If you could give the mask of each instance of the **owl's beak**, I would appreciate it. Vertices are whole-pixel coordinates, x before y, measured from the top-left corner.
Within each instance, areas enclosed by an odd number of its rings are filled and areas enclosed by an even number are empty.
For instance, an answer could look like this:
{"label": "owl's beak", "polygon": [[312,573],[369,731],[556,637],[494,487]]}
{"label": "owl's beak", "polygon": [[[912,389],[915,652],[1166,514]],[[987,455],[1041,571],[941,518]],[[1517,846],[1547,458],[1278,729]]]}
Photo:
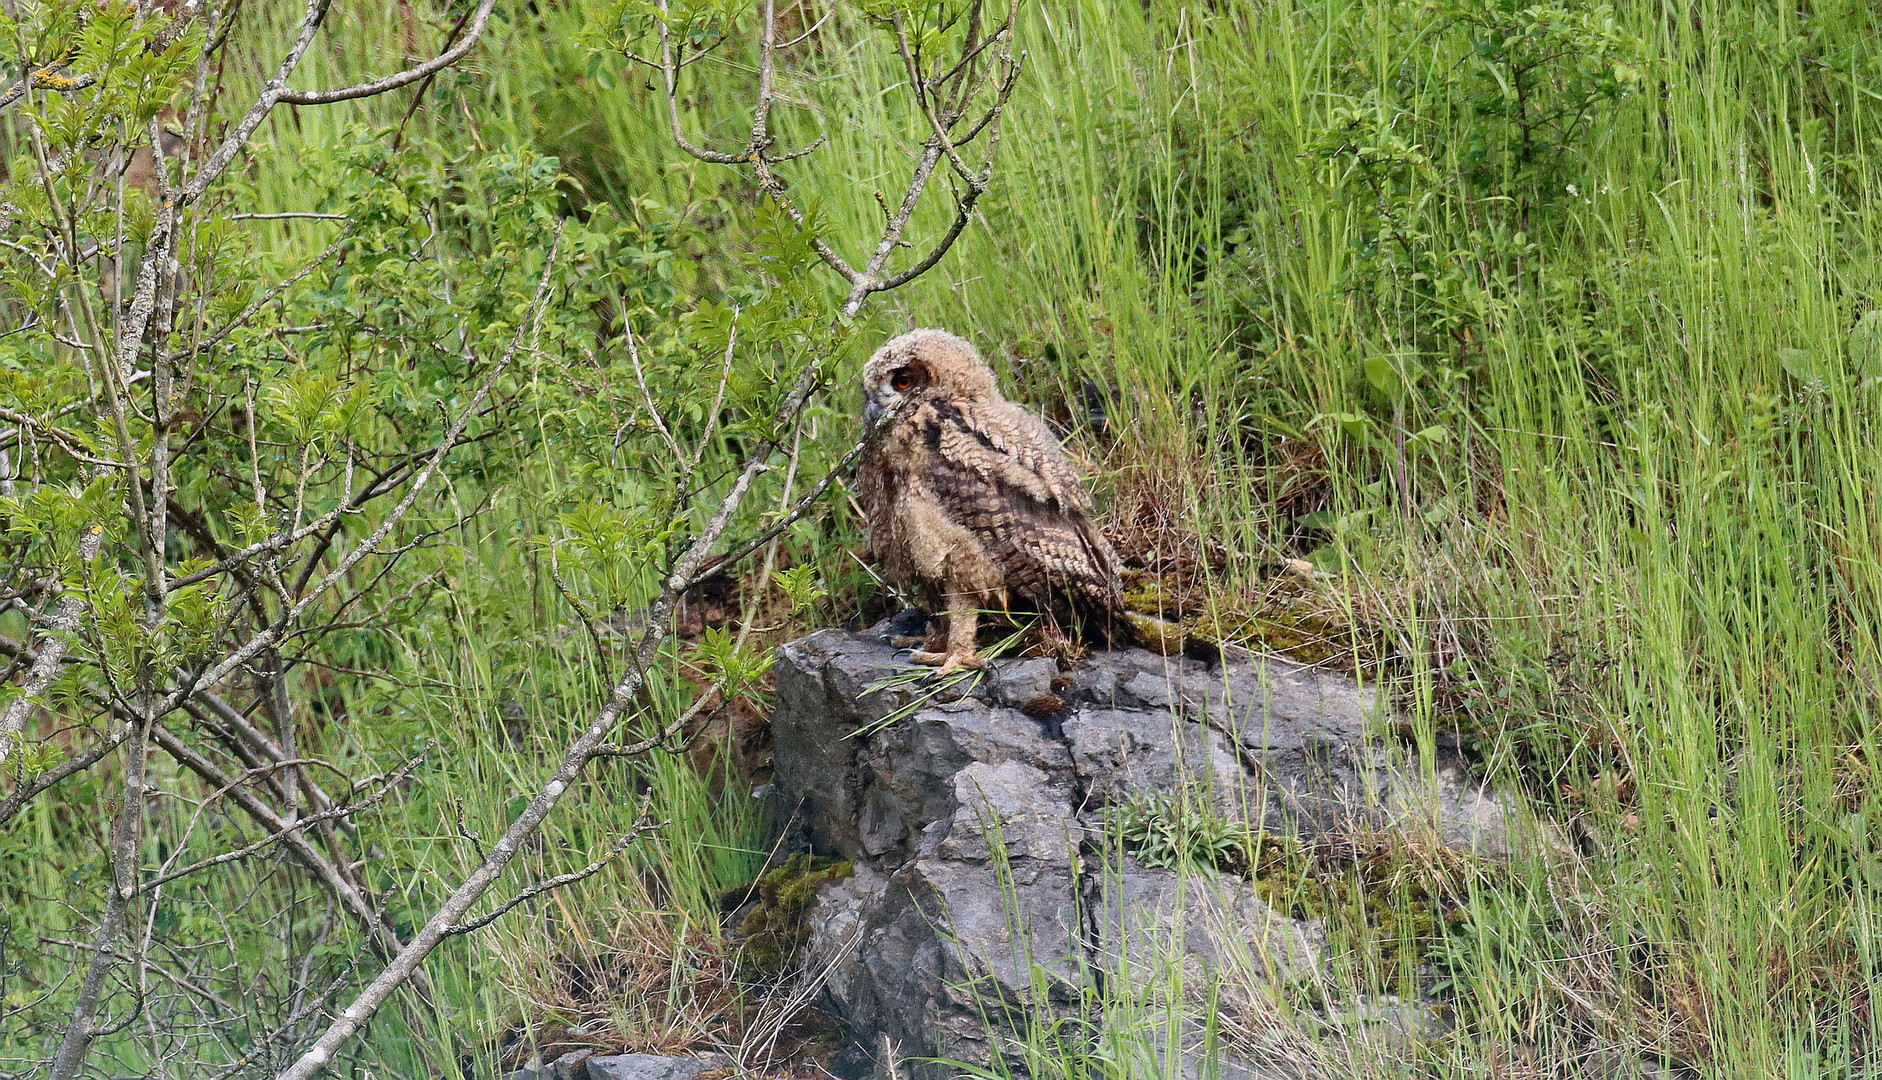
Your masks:
{"label": "owl's beak", "polygon": [[865,425],[865,430],[872,429],[884,410],[882,405],[878,399],[872,396],[866,401],[863,412],[863,417]]}

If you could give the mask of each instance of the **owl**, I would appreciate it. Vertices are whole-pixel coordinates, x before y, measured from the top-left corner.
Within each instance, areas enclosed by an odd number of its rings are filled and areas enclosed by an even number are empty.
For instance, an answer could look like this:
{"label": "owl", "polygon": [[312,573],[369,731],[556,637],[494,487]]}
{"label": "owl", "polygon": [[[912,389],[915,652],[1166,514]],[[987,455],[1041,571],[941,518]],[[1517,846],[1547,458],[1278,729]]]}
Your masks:
{"label": "owl", "polygon": [[977,616],[983,611],[1034,611],[1062,626],[1076,626],[1115,643],[1131,637],[1121,597],[1117,556],[1092,519],[1093,503],[1052,433],[1038,417],[1001,397],[995,377],[969,342],[943,331],[922,328],[892,339],[874,354],[863,369],[864,419],[869,435],[858,463],[858,491],[875,560],[890,583],[920,591],[931,613],[945,617],[945,652],[915,651],[913,660],[949,671],[980,666],[976,645]]}

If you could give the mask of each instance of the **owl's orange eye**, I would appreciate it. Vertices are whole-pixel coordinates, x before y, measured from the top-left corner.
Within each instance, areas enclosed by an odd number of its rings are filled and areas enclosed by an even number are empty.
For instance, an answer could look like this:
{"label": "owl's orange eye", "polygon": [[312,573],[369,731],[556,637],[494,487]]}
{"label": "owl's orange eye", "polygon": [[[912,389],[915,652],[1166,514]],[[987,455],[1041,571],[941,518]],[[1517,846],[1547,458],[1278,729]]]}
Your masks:
{"label": "owl's orange eye", "polygon": [[910,368],[902,368],[894,373],[891,380],[891,386],[897,392],[906,392],[916,384],[916,376]]}

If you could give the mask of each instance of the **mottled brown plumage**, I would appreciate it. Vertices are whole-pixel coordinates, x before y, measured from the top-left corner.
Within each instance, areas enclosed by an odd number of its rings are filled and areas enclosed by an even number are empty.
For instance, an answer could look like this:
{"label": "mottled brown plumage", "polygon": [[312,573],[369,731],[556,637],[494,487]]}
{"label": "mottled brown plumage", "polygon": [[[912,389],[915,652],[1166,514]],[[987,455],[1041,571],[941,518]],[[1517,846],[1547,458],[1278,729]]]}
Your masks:
{"label": "mottled brown plumage", "polygon": [[1078,474],[1040,418],[1001,398],[995,377],[968,342],[940,330],[917,330],[891,340],[868,361],[863,372],[866,423],[892,410],[895,415],[870,437],[858,466],[859,493],[876,562],[891,583],[921,590],[932,612],[947,612],[948,650],[915,653],[917,662],[941,664],[944,670],[976,665],[976,611],[1028,609],[1111,638],[1129,637],[1119,590],[1117,557],[1091,517],[1093,506]]}

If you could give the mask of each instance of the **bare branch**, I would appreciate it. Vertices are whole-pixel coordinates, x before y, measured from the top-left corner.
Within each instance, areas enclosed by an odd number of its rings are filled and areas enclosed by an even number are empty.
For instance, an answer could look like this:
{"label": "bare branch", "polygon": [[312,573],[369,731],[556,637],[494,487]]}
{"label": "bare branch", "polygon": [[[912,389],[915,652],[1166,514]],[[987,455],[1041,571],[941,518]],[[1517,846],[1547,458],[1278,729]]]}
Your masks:
{"label": "bare branch", "polygon": [[658,832],[666,823],[649,823],[644,821],[636,824],[633,830],[619,838],[602,856],[581,869],[539,881],[526,888],[487,915],[471,921],[450,926],[444,929],[444,935],[461,935],[483,928],[523,903],[547,892],[570,885],[592,876],[608,865],[630,846],[648,832]]}
{"label": "bare branch", "polygon": [[38,433],[76,461],[101,469],[123,470],[132,467],[125,463],[97,457],[86,450],[75,434],[37,419],[28,414],[0,407],[0,419],[18,425],[18,429],[0,434],[13,437],[18,431],[31,430]]}
{"label": "bare branch", "polygon": [[[206,722],[207,718],[200,715],[197,709],[206,709],[223,723],[231,735],[274,763],[284,762],[288,756],[284,748],[251,722],[247,716],[213,691],[204,688],[198,690],[192,701],[185,703],[184,708],[201,722]],[[304,781],[309,803],[320,813],[334,808],[334,800],[311,778]],[[351,835],[355,833],[355,827],[342,816],[340,826]]]}
{"label": "bare branch", "polygon": [[343,500],[333,508],[297,528],[282,530],[225,556],[209,566],[171,580],[167,589],[172,592],[238,568],[250,566],[257,557],[282,550],[302,540],[326,530],[347,515],[361,513],[367,500],[364,491],[352,499]]}
{"label": "bare branch", "polygon": [[70,76],[59,73],[64,64],[43,66],[31,72],[29,78],[0,94],[0,109],[5,109],[24,96],[28,85],[35,89],[59,92],[71,92],[90,87],[96,83],[96,76],[87,72],[78,76]]}
{"label": "bare branch", "polygon": [[820,134],[812,142],[797,150],[767,156],[766,160],[772,164],[788,161],[807,156],[822,147],[828,140],[827,134]]}
{"label": "bare branch", "polygon": [[327,13],[331,0],[309,0],[300,28],[276,72],[247,111],[229,130],[223,140],[203,163],[196,175],[182,191],[180,203],[196,202],[227,168],[287,90],[286,84],[310,47]]}
{"label": "bare branch", "polygon": [[[377,804],[408,778],[421,762],[429,749],[428,745],[387,777],[377,791],[356,803],[350,803],[316,814],[295,819],[279,832],[271,833],[261,839],[140,883],[134,894],[146,893],[175,880],[214,866],[241,860],[264,848],[285,840],[295,833],[323,822],[340,818]],[[243,778],[239,777],[232,783],[240,783]]]}
{"label": "bare branch", "polygon": [[781,44],[777,48],[784,49],[792,48],[806,40],[819,29],[835,14],[837,7],[833,4],[813,25],[797,37]]}
{"label": "bare branch", "polygon": [[[68,635],[77,630],[85,606],[83,598],[75,591],[69,591],[59,600],[59,606],[48,621],[48,632],[18,694],[0,717],[0,763],[4,763],[23,736],[24,726],[39,696],[53,680],[69,644]],[[102,541],[102,526],[91,526],[80,539],[77,553],[82,564],[97,558]]]}
{"label": "bare branch", "polygon": [[597,660],[605,657],[606,650],[597,627],[598,619],[569,586],[561,573],[555,544],[552,540],[547,546],[551,580],[564,600],[575,610],[594,647]]}
{"label": "bare branch", "polygon": [[495,6],[495,0],[482,0],[469,26],[457,43],[427,62],[374,81],[326,91],[297,91],[282,89],[276,99],[290,105],[321,105],[383,94],[428,77],[456,63],[475,46],[487,23]]}
{"label": "bare branch", "polygon": [[773,86],[775,73],[776,35],[776,21],[775,0],[761,0],[760,55],[757,92],[747,156],[755,162],[761,161],[772,140],[768,130],[770,113],[775,100]]}
{"label": "bare branch", "polygon": [[93,952],[59,1050],[49,1074],[53,1080],[71,1080],[82,1065],[94,1039],[103,1033],[92,1024],[103,997],[105,981],[116,962],[119,939],[123,931],[129,896],[135,885],[146,793],[145,781],[146,743],[151,725],[147,718],[136,718],[131,721],[131,734],[126,740],[121,802],[112,828],[108,862],[113,884],[107,894],[105,911],[93,939]]}
{"label": "bare branch", "polygon": [[303,219],[349,221],[350,216],[342,214],[311,212],[279,212],[275,213],[239,213],[230,215],[228,220],[278,220]]}
{"label": "bare branch", "polygon": [[663,729],[631,744],[604,743],[596,748],[595,757],[639,757],[656,748],[680,749],[673,742],[703,716],[709,721],[729,702],[718,687],[709,687],[683,712]]}
{"label": "bare branch", "polygon": [[623,332],[638,386],[652,422],[677,460],[684,460],[685,454],[665,423],[654,395],[648,385],[631,325],[624,321]]}
{"label": "bare branch", "polygon": [[901,272],[870,283],[869,292],[883,292],[892,290],[911,281],[925,273],[938,263],[965,229],[971,218],[974,207],[983,189],[971,186],[968,191],[957,204],[956,214],[948,229],[926,255]]}
{"label": "bare branch", "polygon": [[661,51],[660,67],[665,81],[665,97],[672,136],[676,144],[688,154],[702,161],[718,164],[738,164],[750,160],[750,150],[737,154],[728,154],[696,146],[686,136],[678,102],[678,75],[684,64],[672,41],[669,0],[659,0],[659,35]]}

